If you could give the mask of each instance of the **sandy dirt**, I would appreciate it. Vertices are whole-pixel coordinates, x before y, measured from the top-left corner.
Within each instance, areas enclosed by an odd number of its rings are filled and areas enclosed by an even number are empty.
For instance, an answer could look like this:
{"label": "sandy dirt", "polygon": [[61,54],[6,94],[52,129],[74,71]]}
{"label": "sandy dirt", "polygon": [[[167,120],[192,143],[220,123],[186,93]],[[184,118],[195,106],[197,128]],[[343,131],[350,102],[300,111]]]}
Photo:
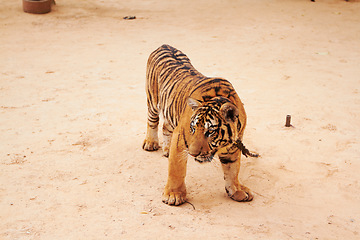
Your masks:
{"label": "sandy dirt", "polygon": [[[21,1],[0,1],[0,239],[297,239],[360,239],[360,1],[320,0],[314,2],[303,0],[234,0],[170,1],[150,0],[110,1],[58,0],[51,13],[43,15],[23,13]],[[241,182],[253,190],[255,197],[251,203],[237,203],[226,196],[221,165],[218,160],[208,164],[200,164],[189,158],[187,175],[188,201],[193,203],[174,208],[161,203],[161,194],[167,178],[167,160],[160,152],[145,152],[141,148],[146,128],[145,68],[148,55],[163,43],[170,44],[186,53],[196,68],[205,75],[223,77],[231,81],[244,103],[248,116],[248,124],[244,139],[247,147],[260,153],[259,159],[242,158]],[[293,127],[284,128],[286,114],[291,114]],[[123,20],[128,15],[136,15],[136,20]]]}

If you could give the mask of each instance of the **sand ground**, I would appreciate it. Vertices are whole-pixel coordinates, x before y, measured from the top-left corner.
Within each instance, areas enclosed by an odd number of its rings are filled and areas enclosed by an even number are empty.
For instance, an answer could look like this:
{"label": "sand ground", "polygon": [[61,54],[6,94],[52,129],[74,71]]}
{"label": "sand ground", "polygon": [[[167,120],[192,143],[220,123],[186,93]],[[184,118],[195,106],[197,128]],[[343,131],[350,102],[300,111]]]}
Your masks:
{"label": "sand ground", "polygon": [[[108,1],[58,0],[51,13],[43,15],[26,14],[22,10],[21,1],[0,1],[0,239],[289,239],[360,239],[360,1],[320,0],[314,2],[303,0],[198,0],[170,1],[150,0]],[[244,139],[245,145],[261,154],[259,159],[242,158],[241,181],[255,192],[255,199],[249,203],[234,202],[225,195],[223,176],[219,160],[208,164],[199,164],[189,158],[187,175],[188,199],[196,209],[188,203],[176,208],[161,203],[161,194],[167,178],[167,160],[160,151],[151,153],[141,150],[146,128],[145,68],[148,55],[163,43],[173,45],[187,54],[196,68],[205,75],[223,77],[231,81],[245,104],[248,117],[248,125]],[[286,114],[291,114],[293,127],[284,128]],[[136,20],[123,20],[127,15],[136,15]]]}

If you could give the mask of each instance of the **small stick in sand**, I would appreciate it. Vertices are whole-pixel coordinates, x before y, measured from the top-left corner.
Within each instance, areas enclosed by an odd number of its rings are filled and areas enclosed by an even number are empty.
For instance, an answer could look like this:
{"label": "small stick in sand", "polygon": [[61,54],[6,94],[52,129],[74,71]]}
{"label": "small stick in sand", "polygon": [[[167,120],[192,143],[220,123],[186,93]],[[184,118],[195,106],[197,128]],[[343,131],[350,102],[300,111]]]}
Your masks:
{"label": "small stick in sand", "polygon": [[286,122],[285,127],[290,127],[291,125],[291,115],[287,115],[286,118]]}

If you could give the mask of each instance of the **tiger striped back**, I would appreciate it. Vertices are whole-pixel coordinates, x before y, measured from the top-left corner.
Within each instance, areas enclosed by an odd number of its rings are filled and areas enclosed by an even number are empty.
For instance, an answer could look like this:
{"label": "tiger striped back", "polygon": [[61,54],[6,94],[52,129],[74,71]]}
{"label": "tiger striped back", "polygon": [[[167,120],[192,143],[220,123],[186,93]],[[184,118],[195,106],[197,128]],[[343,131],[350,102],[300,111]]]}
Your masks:
{"label": "tiger striped back", "polygon": [[177,126],[181,115],[187,104],[187,99],[191,97],[205,102],[216,96],[223,96],[234,102],[241,102],[237,96],[235,91],[230,82],[224,79],[218,78],[209,78],[204,76],[194,68],[189,59],[185,54],[175,48],[168,45],[162,45],[150,55],[147,65],[146,83],[148,111],[148,120],[152,128],[157,127],[159,120],[159,107],[164,117],[168,123],[172,131]]}

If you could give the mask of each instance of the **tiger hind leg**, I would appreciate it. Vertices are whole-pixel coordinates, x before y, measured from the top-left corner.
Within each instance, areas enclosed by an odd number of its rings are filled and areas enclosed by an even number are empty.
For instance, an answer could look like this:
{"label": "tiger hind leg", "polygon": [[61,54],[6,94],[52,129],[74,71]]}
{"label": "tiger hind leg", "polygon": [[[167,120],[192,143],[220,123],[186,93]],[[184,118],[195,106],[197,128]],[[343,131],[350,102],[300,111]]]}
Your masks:
{"label": "tiger hind leg", "polygon": [[144,140],[142,148],[147,151],[155,151],[159,149],[158,131],[158,127],[157,126],[154,128],[150,126],[149,127],[149,123],[147,126],[147,132],[145,140]]}
{"label": "tiger hind leg", "polygon": [[153,102],[150,100],[149,95],[151,95],[150,91],[148,91],[148,103],[147,101],[148,109],[148,113],[147,130],[146,137],[143,143],[143,144],[142,148],[147,151],[155,151],[159,149],[158,131],[159,119],[159,112],[157,106],[157,101]]}

